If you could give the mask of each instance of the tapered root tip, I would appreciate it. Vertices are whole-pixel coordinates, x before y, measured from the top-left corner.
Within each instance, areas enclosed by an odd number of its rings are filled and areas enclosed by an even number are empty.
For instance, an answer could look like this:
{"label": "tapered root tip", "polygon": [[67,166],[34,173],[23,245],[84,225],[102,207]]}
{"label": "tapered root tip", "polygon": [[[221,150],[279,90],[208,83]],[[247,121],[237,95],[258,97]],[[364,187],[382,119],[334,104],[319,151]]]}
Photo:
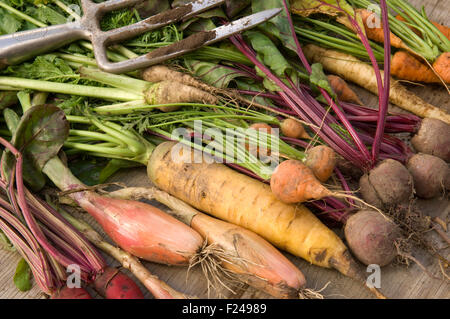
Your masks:
{"label": "tapered root tip", "polygon": [[329,261],[331,267],[337,270],[346,276],[357,280],[360,282],[372,292],[376,298],[381,299],[387,299],[387,297],[382,294],[377,288],[373,287],[369,287],[366,282],[366,278],[364,270],[362,266],[355,261],[348,250],[346,250],[340,255],[331,257]]}

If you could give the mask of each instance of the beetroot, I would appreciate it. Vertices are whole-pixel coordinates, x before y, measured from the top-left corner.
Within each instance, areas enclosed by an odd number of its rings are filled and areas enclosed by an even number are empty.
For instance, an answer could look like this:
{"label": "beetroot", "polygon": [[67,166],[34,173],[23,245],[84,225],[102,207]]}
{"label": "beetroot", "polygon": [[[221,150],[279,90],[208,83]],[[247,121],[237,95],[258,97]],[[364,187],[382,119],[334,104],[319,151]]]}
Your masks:
{"label": "beetroot", "polygon": [[395,240],[401,237],[400,228],[389,219],[378,212],[370,210],[361,210],[350,217],[347,221],[345,227],[345,235],[348,245],[355,256],[365,265],[376,264],[380,266],[384,266],[390,263],[396,257],[397,253],[395,245]]}
{"label": "beetroot", "polygon": [[140,289],[134,281],[124,273],[120,272],[120,270],[115,268],[107,267],[101,275],[97,277],[94,283],[95,290],[102,296],[107,299],[144,299],[144,295],[142,293]]}
{"label": "beetroot", "polygon": [[51,299],[92,299],[92,298],[88,292],[83,288],[70,288],[66,286],[64,286],[56,292],[51,296]]}
{"label": "beetroot", "polygon": [[414,185],[417,196],[426,199],[434,198],[446,190],[450,189],[450,169],[448,165],[445,161],[438,157],[431,155],[419,153],[411,157],[407,163],[407,167],[411,174],[414,180]]}
{"label": "beetroot", "polygon": [[436,156],[442,159],[447,162],[450,162],[450,125],[442,121],[436,119],[427,118],[423,119],[420,127],[416,135],[411,139],[411,143],[418,152],[424,153]]}
{"label": "beetroot", "polygon": [[378,164],[378,165],[367,174],[363,175],[360,180],[360,191],[363,198],[366,202],[381,209],[386,208],[390,208],[402,203],[406,202],[413,197],[413,179],[407,168],[399,162],[391,159],[387,159]]}

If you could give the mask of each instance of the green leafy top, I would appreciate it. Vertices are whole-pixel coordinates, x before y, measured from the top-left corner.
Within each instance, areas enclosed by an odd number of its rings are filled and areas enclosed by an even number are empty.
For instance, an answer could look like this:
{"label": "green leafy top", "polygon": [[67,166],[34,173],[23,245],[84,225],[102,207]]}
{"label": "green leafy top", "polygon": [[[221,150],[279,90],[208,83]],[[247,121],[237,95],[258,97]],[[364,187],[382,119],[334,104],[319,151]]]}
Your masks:
{"label": "green leafy top", "polygon": [[[23,115],[13,135],[11,142],[22,153],[24,162],[23,167],[23,173],[25,181],[29,184],[32,189],[36,191],[42,188],[45,184],[45,178],[41,171],[48,160],[57,155],[69,133],[69,125],[62,110],[55,106],[51,105],[39,105],[31,108]],[[4,172],[8,177],[15,162],[14,156],[9,152],[4,152],[2,158]]]}
{"label": "green leafy top", "polygon": [[31,281],[31,270],[28,264],[25,259],[22,258],[18,263],[13,279],[13,281],[16,286],[19,290],[24,292],[30,290],[32,286]]}

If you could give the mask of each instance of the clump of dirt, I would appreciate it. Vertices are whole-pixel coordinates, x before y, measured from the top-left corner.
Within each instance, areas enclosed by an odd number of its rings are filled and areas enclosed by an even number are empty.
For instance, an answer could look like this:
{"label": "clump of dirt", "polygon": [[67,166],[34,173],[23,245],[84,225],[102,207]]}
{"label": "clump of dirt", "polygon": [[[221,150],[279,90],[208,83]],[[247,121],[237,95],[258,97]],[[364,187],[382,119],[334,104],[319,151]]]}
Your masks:
{"label": "clump of dirt", "polygon": [[163,12],[153,16],[145,20],[145,23],[153,25],[156,24],[164,23],[168,21],[176,21],[182,18],[188,14],[192,11],[192,4],[189,4],[182,6],[169,10]]}
{"label": "clump of dirt", "polygon": [[434,229],[432,218],[429,216],[425,215],[415,208],[413,201],[408,205],[399,206],[389,211],[388,214],[401,229],[403,237],[397,240],[395,244],[397,251],[397,257],[394,263],[396,265],[404,265],[409,266],[411,262],[416,263],[430,278],[440,279],[434,275],[414,257],[412,251],[416,249],[423,249],[433,256],[438,259],[440,263],[449,264],[448,259],[444,256],[441,255],[441,249],[425,235]]}

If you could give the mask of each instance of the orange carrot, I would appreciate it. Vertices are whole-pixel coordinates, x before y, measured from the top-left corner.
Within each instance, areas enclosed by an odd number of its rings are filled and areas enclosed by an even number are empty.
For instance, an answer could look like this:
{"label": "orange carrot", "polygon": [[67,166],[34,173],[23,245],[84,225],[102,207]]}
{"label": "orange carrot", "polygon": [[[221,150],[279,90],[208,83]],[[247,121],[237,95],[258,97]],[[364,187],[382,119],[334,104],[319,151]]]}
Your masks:
{"label": "orange carrot", "polygon": [[[384,43],[384,34],[383,27],[381,26],[377,28],[369,24],[372,20],[373,12],[365,9],[356,9],[357,14],[361,16],[365,31],[368,38],[372,40],[377,42]],[[390,31],[390,36],[391,46],[398,48],[406,49],[407,47],[405,43],[401,39],[391,32]],[[346,17],[340,17],[336,20],[343,24],[348,28],[354,31],[356,31],[354,27]]]}
{"label": "orange carrot", "polygon": [[265,123],[255,123],[251,125],[250,128],[255,130],[264,132],[268,134],[271,134],[272,130],[272,127],[269,125]]}
{"label": "orange carrot", "polygon": [[443,33],[446,38],[450,40],[450,27],[445,26],[440,24],[436,22],[432,22],[434,26],[435,25],[441,32],[442,33]]}
{"label": "orange carrot", "polygon": [[417,82],[433,83],[437,83],[441,82],[437,76],[429,66],[410,54],[404,51],[397,51],[394,55],[392,59],[391,67],[391,71],[392,75],[400,79]]}
{"label": "orange carrot", "polygon": [[302,124],[295,120],[290,118],[288,118],[283,120],[280,124],[281,133],[285,136],[287,137],[299,139],[301,138],[304,139],[309,139],[310,137],[306,131],[305,130]]}
{"label": "orange carrot", "polygon": [[357,95],[348,85],[341,77],[334,75],[328,75],[327,77],[332,88],[335,93],[340,101],[352,103],[361,105],[363,104]]}
{"label": "orange carrot", "polygon": [[[268,134],[272,134],[272,127],[269,125],[265,123],[253,123],[249,128],[257,131],[258,132],[256,136],[255,136],[258,140],[263,139],[265,138],[258,133],[260,132]],[[245,143],[245,147],[249,152],[255,156],[259,154],[261,154],[261,150],[259,146],[253,144],[246,141]],[[264,149],[266,147],[263,147],[263,155],[264,155],[270,156],[270,152],[271,153],[269,149]]]}
{"label": "orange carrot", "polygon": [[433,68],[446,83],[450,83],[450,52],[443,52],[433,64]]}
{"label": "orange carrot", "polygon": [[285,203],[293,204],[294,203],[305,202],[314,199],[320,199],[329,195],[330,191],[323,186],[317,179],[311,169],[298,160],[287,160],[280,163],[275,170],[271,178],[270,183],[271,190],[278,199]]}
{"label": "orange carrot", "polygon": [[307,156],[306,160],[305,165],[311,169],[316,177],[319,181],[324,182],[328,180],[332,175],[334,170],[337,163],[337,158],[336,154],[333,149],[325,145],[318,145],[306,151]]}

